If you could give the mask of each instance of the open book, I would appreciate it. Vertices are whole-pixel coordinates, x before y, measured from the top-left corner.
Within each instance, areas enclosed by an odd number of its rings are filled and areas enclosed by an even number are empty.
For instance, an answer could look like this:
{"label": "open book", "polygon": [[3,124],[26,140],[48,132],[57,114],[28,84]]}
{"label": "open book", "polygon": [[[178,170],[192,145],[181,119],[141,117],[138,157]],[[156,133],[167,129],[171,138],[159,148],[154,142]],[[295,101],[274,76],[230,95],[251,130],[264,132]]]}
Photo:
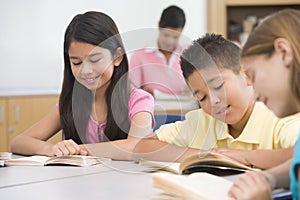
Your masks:
{"label": "open book", "polygon": [[150,166],[149,170],[157,171],[158,170],[162,170],[172,172],[178,174],[190,174],[196,172],[205,172],[216,175],[220,176],[224,176],[236,174],[245,172],[247,170],[257,170],[259,169],[252,168],[230,158],[221,154],[210,152],[209,153],[205,152],[206,153],[196,154],[186,158],[181,163],[163,162],[143,160],[139,161],[141,165]]}
{"label": "open book", "polygon": [[82,166],[90,166],[102,163],[111,159],[107,158],[103,158],[92,156],[71,155],[66,155],[68,156],[51,157],[45,156],[34,156],[24,157],[13,159],[5,160],[4,162],[6,166],[19,165],[40,166],[57,165],[61,165]]}
{"label": "open book", "polygon": [[219,200],[230,199],[227,194],[233,183],[232,182],[221,177],[206,173],[194,173],[190,175],[179,175],[167,173],[159,172],[161,173],[154,173],[152,176],[153,183],[152,186],[161,190],[175,199],[202,200]]}
{"label": "open book", "polygon": [[[162,172],[157,172],[152,175],[152,186],[163,191],[163,193],[156,195],[156,199],[163,199],[198,200],[226,200],[231,198],[227,194],[229,190],[233,184],[233,179],[228,179],[210,174],[206,173],[195,173],[188,175],[180,175]],[[272,191],[272,199],[277,200],[282,199],[292,199],[292,192],[288,189],[279,188]]]}

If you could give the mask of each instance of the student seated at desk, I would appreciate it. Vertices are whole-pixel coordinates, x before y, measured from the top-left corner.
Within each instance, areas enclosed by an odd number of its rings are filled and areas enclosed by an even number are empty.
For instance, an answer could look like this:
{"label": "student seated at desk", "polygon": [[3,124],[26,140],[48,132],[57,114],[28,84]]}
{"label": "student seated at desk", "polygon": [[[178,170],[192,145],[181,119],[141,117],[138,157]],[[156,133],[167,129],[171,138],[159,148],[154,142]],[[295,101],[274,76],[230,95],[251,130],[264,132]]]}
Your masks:
{"label": "student seated at desk", "polygon": [[[50,113],[30,128],[14,138],[11,144],[11,149],[13,153],[28,155],[36,154],[52,156],[56,156],[73,154],[92,155],[107,157],[123,160],[132,160],[132,151],[139,139],[152,131],[154,101],[152,96],[148,93],[129,84],[129,80],[127,76],[128,68],[128,63],[124,47],[117,28],[113,20],[104,13],[91,11],[75,16],[67,28],[65,33],[64,48],[64,78],[59,103]],[[62,129],[64,139],[63,141],[56,144],[52,144],[46,141]],[[90,144],[79,145],[83,143],[88,143]]]}
{"label": "student seated at desk", "polygon": [[156,132],[138,143],[135,149],[136,159],[142,158],[151,160],[170,161],[179,161],[192,154],[197,154],[203,150],[210,150],[214,148],[227,148],[239,150],[239,154],[247,161],[244,164],[261,168],[269,168],[285,161],[288,157],[292,155],[293,147],[299,134],[300,122],[299,113],[286,118],[278,119],[262,102],[256,102],[252,86],[249,83],[241,67],[239,56],[241,51],[236,45],[225,39],[220,35],[208,34],[197,40],[185,51],[181,57],[181,66],[184,76],[187,80],[195,96],[200,103],[201,109],[195,110],[190,112],[185,115],[185,120],[161,126]]}
{"label": "student seated at desk", "polygon": [[[241,53],[241,57],[244,68],[249,79],[251,80],[257,94],[278,117],[285,117],[300,111],[300,53],[300,34],[300,10],[287,9],[275,13],[265,18],[260,25],[256,27],[249,37]],[[248,172],[240,176],[235,182],[229,193],[235,199],[272,199],[271,194],[271,190],[275,188],[289,188],[289,184],[294,200],[299,200],[300,166],[300,136],[296,143],[293,162],[290,160],[275,167],[262,172]],[[290,154],[285,157],[291,158]]]}
{"label": "student seated at desk", "polygon": [[169,6],[163,10],[161,17],[158,24],[159,26],[159,36],[157,40],[157,47],[147,47],[139,49],[131,55],[130,64],[130,77],[132,81],[136,86],[145,90],[155,96],[155,92],[174,95],[183,95],[188,89],[179,64],[179,58],[184,48],[179,43],[179,39],[185,25],[185,14],[183,10],[176,6]]}

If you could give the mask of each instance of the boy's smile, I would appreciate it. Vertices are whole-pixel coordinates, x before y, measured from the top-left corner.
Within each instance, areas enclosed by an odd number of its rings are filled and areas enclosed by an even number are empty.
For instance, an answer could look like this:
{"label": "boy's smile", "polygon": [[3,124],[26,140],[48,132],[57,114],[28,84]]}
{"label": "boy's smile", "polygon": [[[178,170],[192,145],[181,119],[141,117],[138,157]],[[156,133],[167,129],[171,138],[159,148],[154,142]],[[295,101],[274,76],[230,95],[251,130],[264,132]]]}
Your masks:
{"label": "boy's smile", "polygon": [[230,107],[230,105],[227,106],[222,108],[218,111],[217,110],[216,115],[225,116],[227,113]]}
{"label": "boy's smile", "polygon": [[237,74],[231,70],[227,69],[223,69],[213,68],[209,67],[201,70],[200,71],[196,70],[188,77],[188,81],[190,86],[193,91],[194,95],[199,102],[202,109],[208,114],[228,124],[232,125],[238,123],[243,119],[248,117],[246,114],[251,104],[254,100],[254,96],[253,92],[252,87],[247,85],[247,82],[245,76],[242,76],[241,73]]}

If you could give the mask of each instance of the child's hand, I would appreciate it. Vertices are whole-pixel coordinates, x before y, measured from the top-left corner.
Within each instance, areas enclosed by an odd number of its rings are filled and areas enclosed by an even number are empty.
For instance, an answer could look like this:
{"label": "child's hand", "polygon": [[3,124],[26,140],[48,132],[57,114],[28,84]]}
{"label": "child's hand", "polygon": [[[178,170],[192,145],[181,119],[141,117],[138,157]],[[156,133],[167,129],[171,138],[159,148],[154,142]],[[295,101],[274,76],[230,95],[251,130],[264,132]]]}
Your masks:
{"label": "child's hand", "polygon": [[252,166],[252,165],[247,159],[247,155],[248,151],[244,150],[238,150],[222,148],[214,148],[216,149],[212,149],[212,152],[218,153],[224,155],[241,163],[248,166]]}
{"label": "child's hand", "polygon": [[84,144],[81,144],[80,146],[79,144],[80,150],[79,154],[82,155],[87,155],[85,156],[90,155],[92,154],[88,151],[88,150]]}
{"label": "child's hand", "polygon": [[272,190],[271,183],[265,175],[261,172],[258,172],[253,171],[249,172],[245,172],[244,174],[240,175],[238,179],[236,180],[231,188],[228,193],[228,195],[234,199],[238,200],[239,199],[248,200],[252,199],[259,200],[267,200],[272,199]]}
{"label": "child's hand", "polygon": [[87,155],[87,151],[83,149],[81,149],[79,145],[75,143],[72,139],[68,139],[70,140],[64,140],[60,142],[59,142],[51,147],[51,154],[55,156],[72,155]]}

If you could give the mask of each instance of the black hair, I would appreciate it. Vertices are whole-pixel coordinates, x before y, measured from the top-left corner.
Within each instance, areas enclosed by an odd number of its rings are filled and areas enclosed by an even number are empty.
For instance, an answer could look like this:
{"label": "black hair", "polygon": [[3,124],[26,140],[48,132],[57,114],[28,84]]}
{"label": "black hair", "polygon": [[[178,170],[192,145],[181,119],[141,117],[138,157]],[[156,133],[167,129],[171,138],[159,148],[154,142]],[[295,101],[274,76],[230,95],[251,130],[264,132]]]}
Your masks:
{"label": "black hair", "polygon": [[222,35],[212,34],[206,34],[204,37],[194,40],[192,44],[189,48],[184,51],[180,58],[181,59],[180,63],[183,74],[186,80],[195,70],[199,70],[203,69],[207,67],[216,67],[230,69],[235,73],[239,73],[241,67],[240,62],[240,48],[232,42],[225,39]]}
{"label": "black hair", "polygon": [[161,16],[159,23],[159,27],[162,28],[184,28],[186,19],[185,20],[185,15],[184,11],[180,8],[176,6],[172,5],[164,9]]}
{"label": "black hair", "polygon": [[[76,15],[72,20],[66,30],[64,40],[64,76],[61,95],[60,94],[59,104],[60,118],[64,139],[73,139],[77,144],[86,143],[86,129],[92,110],[92,106],[94,99],[92,92],[84,86],[77,82],[71,70],[69,55],[68,51],[71,43],[74,41],[86,43],[99,46],[108,49],[113,56],[118,48],[120,48],[125,52],[119,32],[116,25],[112,19],[105,14],[100,12],[91,11],[83,14]],[[130,126],[128,116],[128,103],[130,92],[129,81],[127,76],[128,68],[128,62],[126,54],[124,54],[121,63],[118,67],[114,67],[114,71],[109,86],[106,91],[105,95],[107,106],[107,114],[106,127],[104,131],[107,140],[127,139],[127,135]],[[114,118],[112,107],[112,104],[118,111],[118,119]],[[112,98],[112,93],[115,92],[119,94],[118,98]]]}

